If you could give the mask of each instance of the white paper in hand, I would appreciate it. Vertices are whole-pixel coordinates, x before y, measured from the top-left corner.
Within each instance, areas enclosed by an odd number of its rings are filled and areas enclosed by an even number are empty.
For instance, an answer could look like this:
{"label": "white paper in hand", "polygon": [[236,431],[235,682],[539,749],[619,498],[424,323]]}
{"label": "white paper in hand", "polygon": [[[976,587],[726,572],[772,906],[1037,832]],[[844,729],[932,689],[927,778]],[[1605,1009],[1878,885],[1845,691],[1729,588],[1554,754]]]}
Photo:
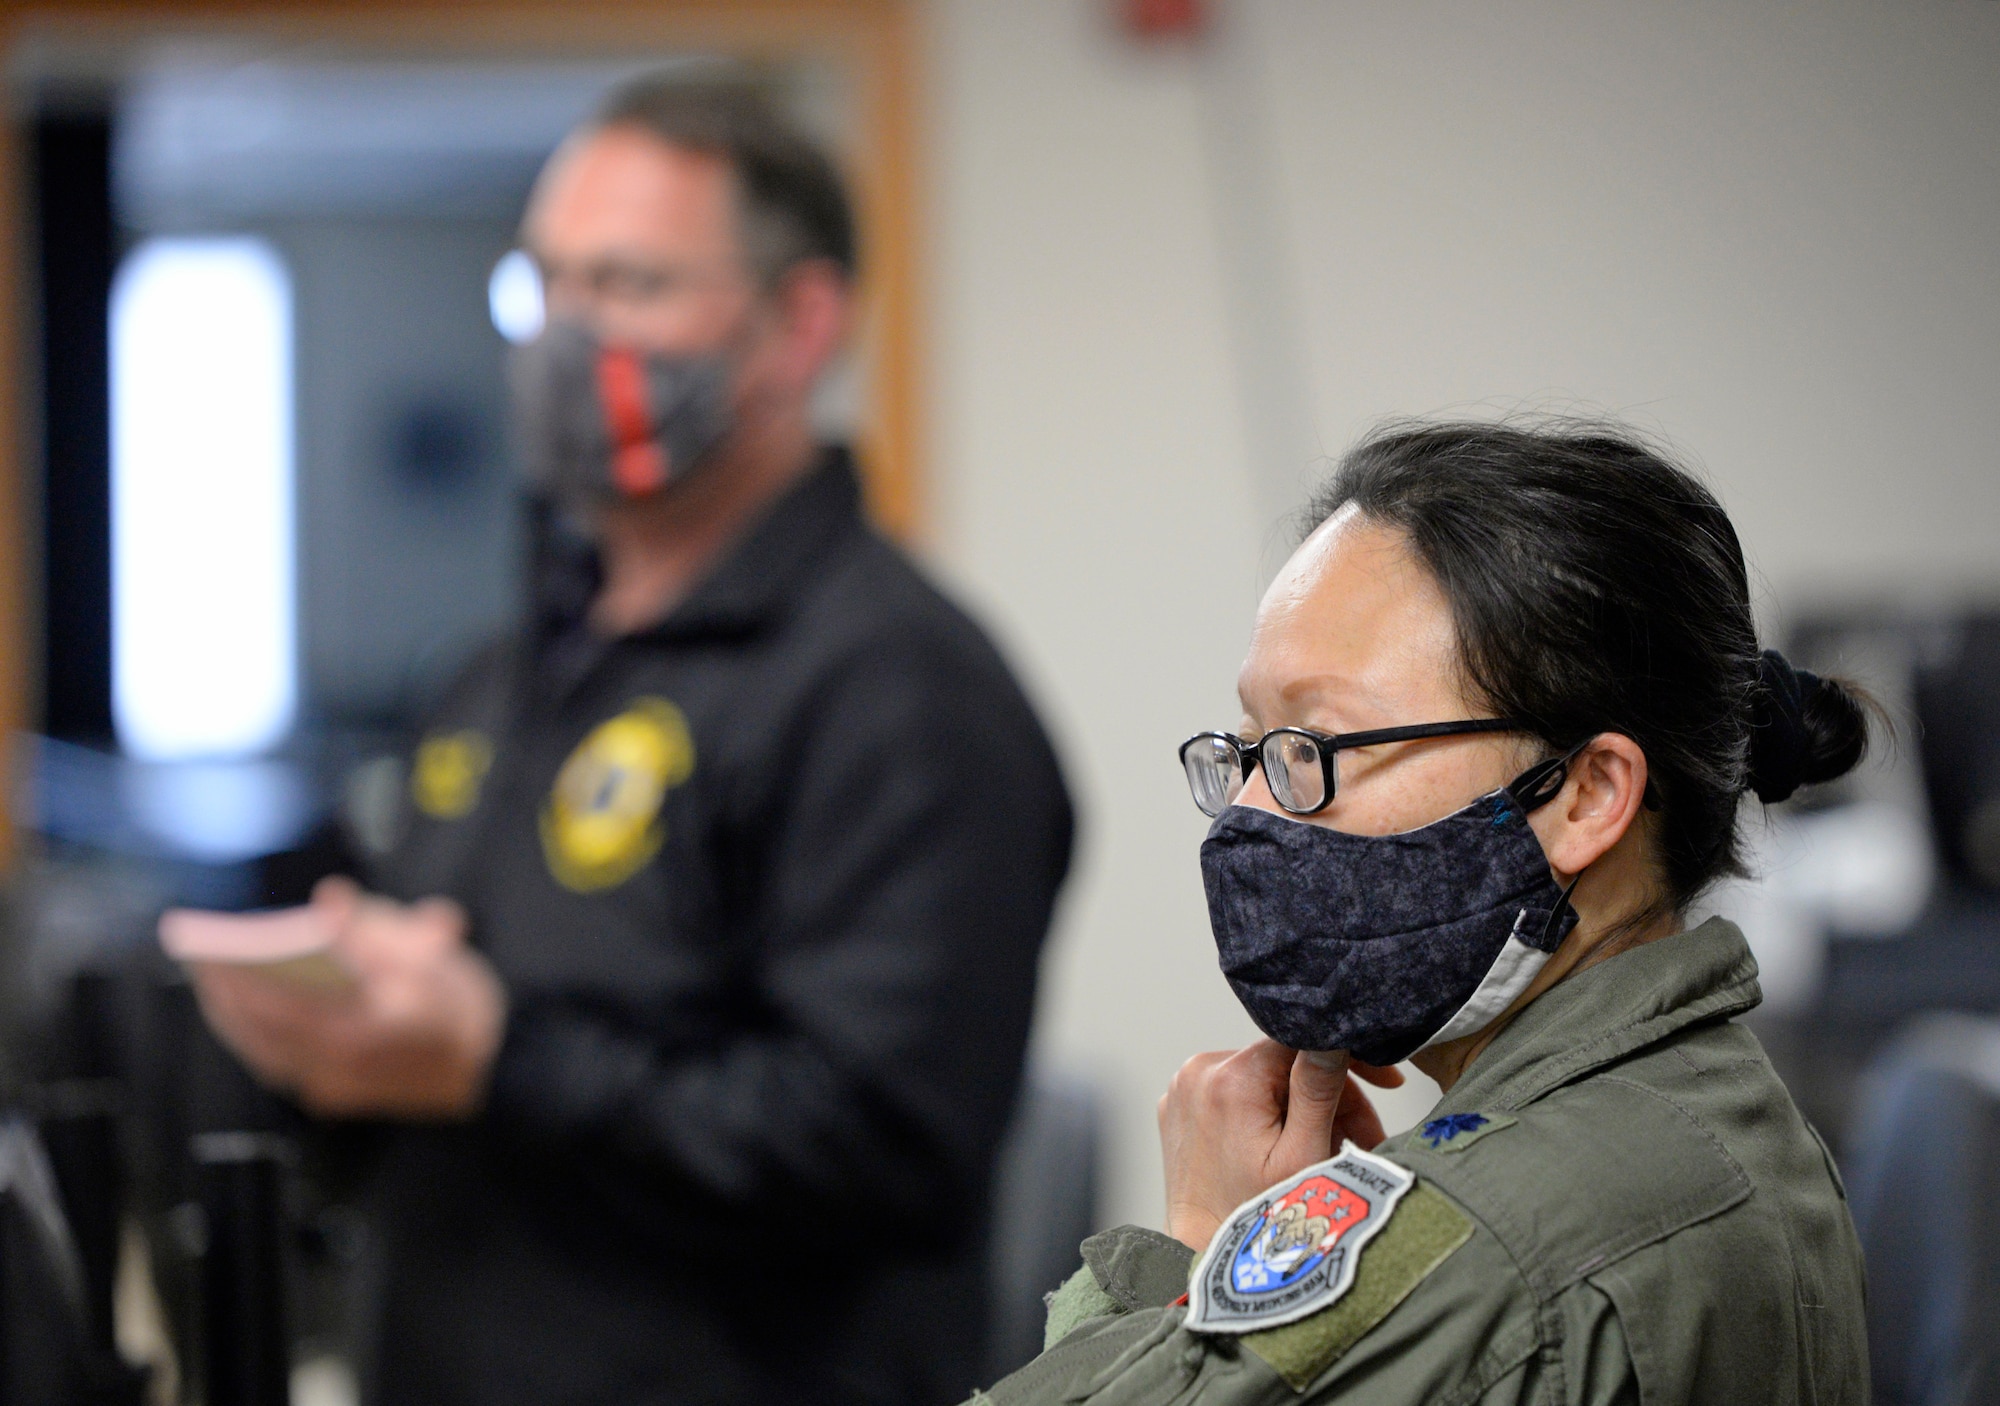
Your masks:
{"label": "white paper in hand", "polygon": [[191,909],[170,909],[161,916],[158,932],[165,953],[182,963],[204,963],[256,968],[272,977],[331,992],[353,986],[353,974],[332,950],[334,933],[331,918],[322,910],[308,905],[253,913],[229,913]]}

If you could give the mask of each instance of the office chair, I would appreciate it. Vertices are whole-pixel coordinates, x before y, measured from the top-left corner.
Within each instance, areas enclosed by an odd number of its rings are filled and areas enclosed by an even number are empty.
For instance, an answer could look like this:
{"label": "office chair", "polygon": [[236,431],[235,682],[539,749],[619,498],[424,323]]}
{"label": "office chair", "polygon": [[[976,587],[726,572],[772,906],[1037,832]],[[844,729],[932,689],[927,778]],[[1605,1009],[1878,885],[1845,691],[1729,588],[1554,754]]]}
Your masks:
{"label": "office chair", "polygon": [[1869,1335],[1874,1398],[1878,1406],[2000,1406],[2000,1019],[1938,1013],[1918,1019],[1882,1053],[1866,1076],[1850,1139],[1849,1202],[1867,1259]]}
{"label": "office chair", "polygon": [[988,1271],[990,1313],[987,1380],[996,1380],[1028,1362],[1041,1352],[1046,1311],[1044,1298],[1080,1266],[1079,1243],[1097,1230],[1099,1116],[1095,1094],[1086,1084],[1033,1076],[1026,1081],[1000,1157],[994,1193]]}

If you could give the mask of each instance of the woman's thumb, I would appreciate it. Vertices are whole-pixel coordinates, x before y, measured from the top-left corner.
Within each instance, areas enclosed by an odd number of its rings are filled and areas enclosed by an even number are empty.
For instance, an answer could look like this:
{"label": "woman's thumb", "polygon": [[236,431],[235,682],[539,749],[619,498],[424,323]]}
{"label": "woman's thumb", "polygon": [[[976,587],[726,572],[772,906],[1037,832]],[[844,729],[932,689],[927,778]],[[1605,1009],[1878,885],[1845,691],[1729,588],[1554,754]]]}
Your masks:
{"label": "woman's thumb", "polygon": [[1333,1132],[1346,1082],[1348,1056],[1345,1051],[1303,1051],[1296,1053],[1291,1069],[1284,1131],[1280,1137],[1281,1154],[1288,1163],[1302,1167],[1331,1155]]}

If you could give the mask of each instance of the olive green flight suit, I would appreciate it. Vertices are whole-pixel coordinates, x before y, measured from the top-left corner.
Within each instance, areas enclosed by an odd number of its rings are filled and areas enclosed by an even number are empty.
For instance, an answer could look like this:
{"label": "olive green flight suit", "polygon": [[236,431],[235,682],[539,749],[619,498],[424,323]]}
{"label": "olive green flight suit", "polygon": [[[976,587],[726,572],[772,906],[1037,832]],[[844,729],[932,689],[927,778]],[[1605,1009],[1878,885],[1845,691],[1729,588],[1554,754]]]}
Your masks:
{"label": "olive green flight suit", "polygon": [[1189,1332],[1182,1322],[1193,1252],[1159,1233],[1126,1226],[1084,1242],[1085,1268],[1051,1298],[1049,1351],[973,1400],[986,1406],[1087,1401],[1097,1406],[1401,1403],[1642,1403],[1866,1403],[1868,1396],[1862,1260],[1837,1172],[1822,1142],[1797,1111],[1753,1035],[1730,1020],[1760,1001],[1755,963],[1738,928],[1719,919],[1606,960],[1560,983],[1525,1009],[1479,1056],[1422,1127],[1384,1142],[1377,1153],[1415,1172],[1418,1181],[1360,1253],[1353,1286],[1310,1318],[1243,1336]]}

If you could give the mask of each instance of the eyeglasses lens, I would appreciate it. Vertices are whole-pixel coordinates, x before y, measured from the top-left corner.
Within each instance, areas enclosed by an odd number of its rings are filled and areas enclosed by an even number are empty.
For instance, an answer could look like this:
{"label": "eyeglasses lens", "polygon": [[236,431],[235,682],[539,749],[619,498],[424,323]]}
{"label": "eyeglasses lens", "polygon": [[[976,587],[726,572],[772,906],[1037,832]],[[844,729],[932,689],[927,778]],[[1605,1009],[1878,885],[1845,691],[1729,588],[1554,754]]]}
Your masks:
{"label": "eyeglasses lens", "polygon": [[1187,778],[1196,804],[1204,813],[1212,817],[1219,815],[1241,789],[1243,780],[1242,769],[1234,749],[1226,739],[1218,736],[1201,736],[1192,740],[1183,751],[1182,757]]}
{"label": "eyeglasses lens", "polygon": [[1267,739],[1262,756],[1273,797],[1287,810],[1304,813],[1316,810],[1327,801],[1325,772],[1320,745],[1309,736],[1281,731]]}

